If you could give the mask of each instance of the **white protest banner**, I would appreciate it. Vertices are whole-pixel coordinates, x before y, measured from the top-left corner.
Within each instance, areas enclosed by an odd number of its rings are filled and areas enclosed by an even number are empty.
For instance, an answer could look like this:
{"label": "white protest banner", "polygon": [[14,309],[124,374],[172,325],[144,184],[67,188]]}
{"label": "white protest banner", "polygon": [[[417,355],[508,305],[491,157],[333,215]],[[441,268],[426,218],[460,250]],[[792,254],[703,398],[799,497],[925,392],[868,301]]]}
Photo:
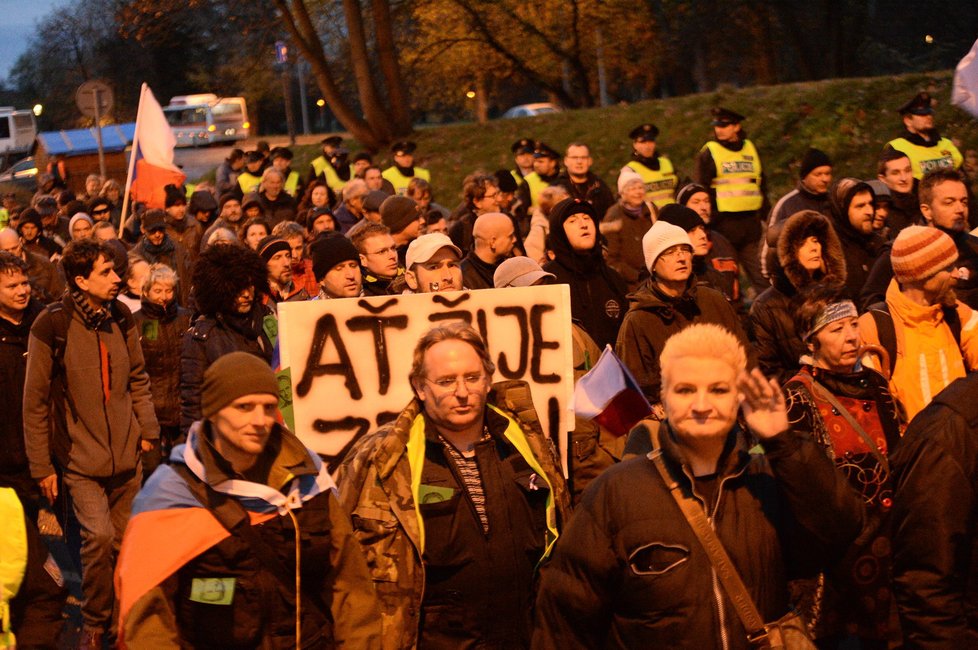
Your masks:
{"label": "white protest banner", "polygon": [[332,468],[361,436],[396,418],[414,396],[408,380],[415,344],[428,329],[445,321],[466,320],[483,335],[497,369],[493,380],[520,379],[528,382],[544,432],[558,440],[562,453],[566,457],[566,433],[572,430],[573,361],[569,288],[565,285],[371,297],[279,303],[279,339],[282,367],[290,369],[295,433],[305,444],[328,459]]}

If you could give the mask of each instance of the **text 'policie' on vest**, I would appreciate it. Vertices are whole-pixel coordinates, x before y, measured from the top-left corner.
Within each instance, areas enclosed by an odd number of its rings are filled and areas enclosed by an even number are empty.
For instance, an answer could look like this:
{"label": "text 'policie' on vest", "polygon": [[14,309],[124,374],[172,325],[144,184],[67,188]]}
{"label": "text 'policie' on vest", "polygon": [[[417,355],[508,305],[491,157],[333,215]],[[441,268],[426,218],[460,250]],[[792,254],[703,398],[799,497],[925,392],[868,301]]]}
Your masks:
{"label": "text 'policie' on vest", "polygon": [[625,166],[636,172],[640,177],[645,185],[646,191],[646,198],[659,208],[675,202],[674,195],[677,183],[677,178],[671,161],[666,156],[658,156],[659,166],[658,170],[651,169],[639,162],[634,160],[629,162]]}
{"label": "text 'policie' on vest", "polygon": [[716,176],[711,182],[711,186],[715,191],[718,212],[742,212],[758,210],[762,207],[763,197],[760,187],[760,181],[762,169],[759,154],[750,140],[744,140],[742,148],[738,151],[732,151],[716,141],[707,142],[703,147],[709,150],[716,165]]}

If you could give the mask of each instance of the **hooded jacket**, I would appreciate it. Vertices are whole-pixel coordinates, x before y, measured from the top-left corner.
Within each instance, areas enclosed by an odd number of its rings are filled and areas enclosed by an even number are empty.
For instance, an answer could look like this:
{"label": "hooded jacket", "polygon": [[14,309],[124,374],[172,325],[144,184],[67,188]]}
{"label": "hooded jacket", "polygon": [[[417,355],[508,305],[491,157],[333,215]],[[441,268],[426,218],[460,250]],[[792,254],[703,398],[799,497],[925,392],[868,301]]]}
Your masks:
{"label": "hooded jacket", "polygon": [[[893,322],[897,348],[897,354],[890,380],[890,392],[904,410],[906,421],[912,420],[935,396],[956,379],[965,376],[966,372],[978,370],[978,312],[957,301],[957,312],[962,326],[960,348],[944,318],[943,306],[939,304],[927,306],[919,305],[905,296],[894,278],[886,291],[886,303]],[[880,340],[872,314],[867,312],[859,318],[861,343],[879,345]]]}
{"label": "hooded jacket", "polygon": [[872,189],[867,183],[850,178],[843,178],[834,182],[829,190],[829,199],[834,229],[841,243],[846,266],[846,276],[844,283],[851,296],[855,297],[859,295],[868,278],[874,264],[880,255],[884,242],[882,238],[874,232],[866,234],[857,231],[850,222],[848,212],[850,204],[857,193],[868,191],[873,194]]}
{"label": "hooded jacket", "polygon": [[637,291],[628,295],[629,307],[617,339],[616,353],[634,376],[649,403],[654,405],[660,402],[661,377],[658,359],[667,339],[674,334],[695,323],[713,323],[723,326],[735,335],[743,343],[746,350],[750,350],[746,336],[734,309],[720,292],[705,286],[697,286],[691,278],[684,294],[677,298],[666,297],[649,278]]}
{"label": "hooded jacket", "polygon": [[[137,468],[140,439],[156,440],[159,436],[159,427],[154,411],[149,382],[135,326],[127,333],[122,332],[123,323],[109,317],[96,329],[89,326],[70,295],[65,295],[61,305],[68,322],[62,362],[55,370],[55,335],[52,311],[44,311],[36,319],[29,335],[23,409],[25,439],[31,474],[36,480],[55,474],[52,456],[63,470],[94,478],[110,477],[133,471]],[[115,309],[128,310],[122,303],[116,303]],[[56,374],[58,387],[51,386]]]}
{"label": "hooded jacket", "polygon": [[[589,488],[543,572],[536,606],[535,649],[582,648],[717,648],[745,650],[751,647],[735,609],[715,578],[711,562],[651,460],[644,455],[608,468]],[[671,478],[677,482],[683,495],[699,502],[707,510],[715,530],[765,621],[773,621],[786,613],[789,605],[786,578],[802,572],[799,557],[814,564],[825,563],[828,550],[844,549],[862,528],[862,505],[822,451],[809,438],[786,432],[763,443],[765,454],[748,454],[749,440],[736,426],[729,432],[727,445],[717,464],[715,497],[705,500],[667,422],[660,429],[662,455]]]}
{"label": "hooded jacket", "polygon": [[[761,293],[751,306],[748,318],[748,334],[756,352],[760,369],[766,377],[773,378],[781,385],[800,369],[800,357],[809,351],[795,330],[794,315],[795,302],[801,299],[799,293],[817,282],[840,283],[845,281],[847,267],[841,244],[828,218],[814,211],[805,211],[783,223],[777,246],[780,268],[776,269],[771,286]],[[815,236],[822,245],[822,256],[825,270],[814,278],[797,260],[798,247],[810,236]]]}
{"label": "hooded jacket", "polygon": [[[798,212],[807,210],[819,212],[827,216],[830,214],[828,193],[815,194],[808,190],[800,181],[796,188],[779,199],[770,212],[767,223],[768,234],[775,225],[786,220]],[[769,278],[773,277],[778,262],[777,257],[777,240],[772,241],[769,235],[762,240],[761,254],[761,262],[763,275]]]}

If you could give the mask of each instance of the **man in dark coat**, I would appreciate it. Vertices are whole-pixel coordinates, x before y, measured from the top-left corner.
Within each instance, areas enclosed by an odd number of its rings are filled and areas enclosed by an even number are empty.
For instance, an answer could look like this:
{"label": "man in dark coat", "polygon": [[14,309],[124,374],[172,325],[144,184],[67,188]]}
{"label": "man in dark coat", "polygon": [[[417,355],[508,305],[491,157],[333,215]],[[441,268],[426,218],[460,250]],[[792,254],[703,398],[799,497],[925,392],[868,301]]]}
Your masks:
{"label": "man in dark coat", "polygon": [[461,264],[464,286],[469,289],[485,289],[494,288],[493,275],[501,262],[511,256],[516,239],[513,221],[509,216],[498,211],[481,215],[476,219],[473,229],[473,247],[462,260]]}
{"label": "man in dark coat", "polygon": [[829,195],[831,214],[834,229],[840,240],[845,259],[847,276],[845,285],[852,296],[858,296],[863,288],[875,263],[882,253],[884,241],[873,229],[872,223],[875,211],[875,196],[871,187],[866,183],[855,178],[845,177],[834,182],[830,188]]}
{"label": "man in dark coat", "polygon": [[978,420],[978,374],[973,373],[945,387],[911,422],[892,460],[896,488],[893,501],[894,590],[906,647],[925,649],[978,648],[978,622],[973,613],[978,586],[978,572],[975,523],[978,519]]}
{"label": "man in dark coat", "polygon": [[611,206],[615,204],[615,197],[605,182],[590,170],[593,162],[588,145],[578,142],[574,142],[567,146],[564,158],[565,171],[558,178],[555,184],[562,186],[566,189],[571,197],[592,203],[599,218],[603,218]]}

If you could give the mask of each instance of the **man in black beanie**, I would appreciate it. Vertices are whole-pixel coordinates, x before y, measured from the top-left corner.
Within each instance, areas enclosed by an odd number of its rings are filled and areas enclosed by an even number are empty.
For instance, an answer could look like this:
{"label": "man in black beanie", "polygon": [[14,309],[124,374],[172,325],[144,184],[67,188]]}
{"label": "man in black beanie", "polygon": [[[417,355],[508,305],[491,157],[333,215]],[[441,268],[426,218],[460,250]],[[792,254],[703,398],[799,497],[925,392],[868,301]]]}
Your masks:
{"label": "man in black beanie", "polygon": [[397,247],[399,261],[403,266],[408,245],[419,236],[421,229],[424,224],[424,215],[418,212],[417,202],[405,196],[396,195],[386,198],[380,206],[381,221],[388,227]]}
{"label": "man in black beanie", "polygon": [[780,229],[778,225],[792,215],[804,210],[811,210],[829,216],[828,188],[832,180],[832,163],[827,154],[815,148],[809,148],[800,162],[799,181],[797,187],[779,200],[771,211],[767,223],[767,233],[762,244],[761,255],[761,263],[764,276],[770,278],[777,263],[777,240]]}
{"label": "man in black beanie", "polygon": [[319,293],[313,300],[355,297],[362,296],[362,275],[360,267],[360,256],[354,244],[345,236],[339,233],[327,231],[321,234],[310,246],[314,275],[320,287]]}

